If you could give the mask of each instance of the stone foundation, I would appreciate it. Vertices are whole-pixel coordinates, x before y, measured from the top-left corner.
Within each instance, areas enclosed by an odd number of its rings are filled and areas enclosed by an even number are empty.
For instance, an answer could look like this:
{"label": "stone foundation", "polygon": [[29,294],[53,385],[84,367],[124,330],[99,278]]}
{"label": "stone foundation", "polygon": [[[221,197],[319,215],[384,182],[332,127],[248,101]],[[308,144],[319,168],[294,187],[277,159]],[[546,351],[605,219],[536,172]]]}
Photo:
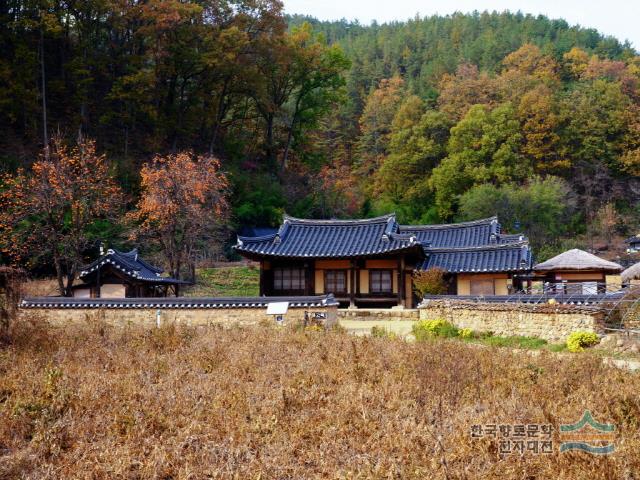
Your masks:
{"label": "stone foundation", "polygon": [[418,307],[420,320],[445,319],[459,328],[468,328],[480,332],[490,332],[499,336],[525,336],[536,337],[555,342],[565,341],[568,335],[576,330],[602,333],[604,313],[593,307],[585,307],[566,305],[498,304],[492,303],[480,303],[449,300],[444,301],[430,301]]}

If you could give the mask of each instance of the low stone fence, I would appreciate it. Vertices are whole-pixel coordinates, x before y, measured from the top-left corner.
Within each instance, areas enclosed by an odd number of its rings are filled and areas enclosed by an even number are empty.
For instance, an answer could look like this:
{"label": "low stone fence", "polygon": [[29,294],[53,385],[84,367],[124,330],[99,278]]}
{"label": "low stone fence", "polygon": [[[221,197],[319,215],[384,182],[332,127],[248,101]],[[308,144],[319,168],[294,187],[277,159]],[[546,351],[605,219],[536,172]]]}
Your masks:
{"label": "low stone fence", "polygon": [[586,306],[555,304],[547,304],[537,305],[522,303],[484,303],[453,300],[429,300],[422,303],[419,307],[419,316],[421,320],[444,319],[450,322],[459,328],[469,328],[475,331],[484,332],[492,332],[496,335],[503,336],[526,336],[537,337],[550,341],[564,341],[569,334],[578,330],[602,333],[604,324],[604,312],[596,306]]}
{"label": "low stone fence", "polygon": [[36,314],[39,318],[53,326],[85,325],[92,322],[101,321],[114,326],[138,325],[150,327],[169,324],[196,326],[231,325],[251,325],[266,321],[275,322],[275,315],[267,315],[267,308],[270,303],[288,302],[288,311],[281,317],[285,323],[299,323],[318,324],[329,326],[336,322],[336,314],[338,303],[331,295],[308,297],[198,298],[160,298],[138,299],[131,298],[121,299],[83,299],[52,297],[26,298],[20,305],[20,315]]}

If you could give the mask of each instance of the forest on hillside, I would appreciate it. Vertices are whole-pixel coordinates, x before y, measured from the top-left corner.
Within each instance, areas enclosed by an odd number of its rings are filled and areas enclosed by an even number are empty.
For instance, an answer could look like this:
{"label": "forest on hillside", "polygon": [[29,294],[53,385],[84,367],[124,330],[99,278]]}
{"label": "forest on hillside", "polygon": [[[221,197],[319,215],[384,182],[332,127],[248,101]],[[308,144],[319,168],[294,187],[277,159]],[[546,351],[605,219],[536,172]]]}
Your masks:
{"label": "forest on hillside", "polygon": [[[143,168],[157,155],[193,154],[199,158],[215,157],[224,175],[230,213],[223,218],[229,234],[242,225],[277,226],[283,212],[302,217],[354,217],[396,212],[402,223],[430,223],[478,218],[498,214],[506,231],[528,233],[541,258],[568,245],[610,242],[616,236],[634,233],[639,224],[640,166],[640,56],[628,45],[590,29],[571,26],[564,21],[516,13],[479,12],[420,18],[380,25],[345,21],[325,22],[302,16],[286,17],[278,0],[123,1],[119,0],[14,0],[0,3],[0,171],[5,189],[22,169],[26,174],[54,141],[72,148],[79,138],[93,139],[123,197],[118,208],[122,215],[139,203]],[[132,241],[111,216],[90,224],[91,236],[116,246]],[[47,259],[40,255],[31,266]]]}

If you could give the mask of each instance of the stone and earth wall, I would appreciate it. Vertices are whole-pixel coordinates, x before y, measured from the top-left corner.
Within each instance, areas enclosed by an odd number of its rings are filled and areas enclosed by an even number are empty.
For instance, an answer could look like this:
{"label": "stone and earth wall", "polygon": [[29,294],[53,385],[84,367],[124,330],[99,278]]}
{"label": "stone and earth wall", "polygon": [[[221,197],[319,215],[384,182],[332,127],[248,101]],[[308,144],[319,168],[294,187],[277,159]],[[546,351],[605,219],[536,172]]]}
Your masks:
{"label": "stone and earth wall", "polygon": [[[149,327],[156,327],[158,308],[29,308],[20,310],[20,315],[32,316],[45,321],[55,327],[65,327],[73,325],[85,325],[95,322],[103,322],[109,325],[122,327],[138,325]],[[274,315],[266,315],[266,308],[244,308],[233,307],[204,309],[196,308],[166,308],[160,309],[160,321],[161,325],[171,324],[193,326],[209,326],[254,325],[263,322],[275,322]],[[292,324],[303,323],[306,311],[312,319],[316,313],[323,313],[327,317],[320,323],[329,326],[336,322],[336,306],[310,306],[298,308],[289,308],[287,314],[283,315],[285,324]]]}
{"label": "stone and earth wall", "polygon": [[603,333],[604,319],[604,313],[595,307],[554,304],[537,305],[525,304],[504,304],[455,301],[445,300],[441,301],[430,301],[419,308],[420,320],[445,319],[459,328],[468,328],[480,332],[491,332],[499,336],[527,336],[541,338],[552,342],[565,341],[568,335],[575,331],[587,331]]}
{"label": "stone and earth wall", "polygon": [[[542,305],[481,303],[452,300],[432,300],[416,309],[352,309],[338,310],[334,305],[320,306],[290,307],[284,318],[286,324],[302,323],[305,319],[305,311],[311,320],[318,314],[327,318],[319,322],[328,326],[339,320],[354,322],[378,322],[399,321],[408,324],[420,320],[445,319],[460,328],[468,328],[480,332],[489,332],[501,336],[512,336],[516,335],[538,337],[552,342],[565,341],[569,334],[578,330],[602,333],[604,314],[595,307],[549,304]],[[158,308],[73,308],[56,307],[20,309],[20,315],[35,316],[54,326],[80,325],[98,321],[117,326],[141,325],[151,327],[156,325]],[[160,324],[170,324],[196,326],[231,325],[253,325],[263,322],[274,322],[274,317],[266,314],[266,308],[229,307],[225,308],[164,308],[160,309]]]}

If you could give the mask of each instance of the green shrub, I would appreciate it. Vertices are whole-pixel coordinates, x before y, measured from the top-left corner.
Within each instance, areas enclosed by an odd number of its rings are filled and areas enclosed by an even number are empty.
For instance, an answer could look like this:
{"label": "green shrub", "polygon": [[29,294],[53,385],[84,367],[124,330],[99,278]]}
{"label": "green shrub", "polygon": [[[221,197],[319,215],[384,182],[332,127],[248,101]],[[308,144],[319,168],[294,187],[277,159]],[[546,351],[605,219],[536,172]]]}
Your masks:
{"label": "green shrub", "polygon": [[586,347],[590,347],[600,342],[599,338],[597,334],[592,332],[581,331],[577,331],[570,334],[567,339],[567,349],[571,352],[578,352],[583,351]]}
{"label": "green shrub", "polygon": [[442,319],[438,319],[436,320],[424,320],[414,323],[412,330],[413,334],[418,341],[425,340],[429,338],[439,337],[446,338],[452,338],[458,336],[458,329],[452,324]]}
{"label": "green shrub", "polygon": [[474,337],[474,333],[471,329],[467,328],[462,328],[464,329],[460,329],[458,333],[461,338],[465,339]]}
{"label": "green shrub", "polygon": [[397,338],[397,334],[394,332],[389,331],[387,328],[380,326],[373,326],[371,329],[371,336],[375,338],[388,338],[393,339]]}
{"label": "green shrub", "polygon": [[528,349],[538,349],[543,347],[548,344],[546,340],[534,337],[520,336],[510,336],[506,337],[500,336],[491,336],[483,337],[481,343],[489,346],[504,347]]}

